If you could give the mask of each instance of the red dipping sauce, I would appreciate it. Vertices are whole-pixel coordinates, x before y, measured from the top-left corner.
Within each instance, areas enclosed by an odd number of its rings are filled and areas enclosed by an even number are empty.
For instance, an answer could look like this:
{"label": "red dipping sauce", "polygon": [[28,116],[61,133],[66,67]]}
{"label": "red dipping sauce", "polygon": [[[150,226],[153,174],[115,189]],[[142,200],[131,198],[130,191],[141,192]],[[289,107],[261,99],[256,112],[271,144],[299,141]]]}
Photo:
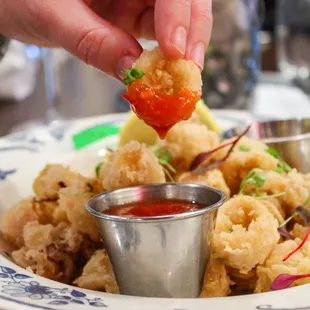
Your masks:
{"label": "red dipping sauce", "polygon": [[175,95],[164,95],[159,92],[158,89],[144,85],[140,80],[136,80],[127,87],[127,93],[122,96],[127,100],[128,100],[134,113],[148,125],[152,127],[158,134],[161,139],[165,137],[169,129],[174,126],[177,122],[189,119],[194,111],[197,102],[201,96],[201,93],[197,91],[192,91],[188,89],[184,89]]}
{"label": "red dipping sauce", "polygon": [[179,214],[195,211],[202,209],[205,206],[181,200],[155,200],[153,201],[148,201],[138,202],[117,206],[112,207],[102,213],[117,216],[121,216],[144,217],[163,216]]}

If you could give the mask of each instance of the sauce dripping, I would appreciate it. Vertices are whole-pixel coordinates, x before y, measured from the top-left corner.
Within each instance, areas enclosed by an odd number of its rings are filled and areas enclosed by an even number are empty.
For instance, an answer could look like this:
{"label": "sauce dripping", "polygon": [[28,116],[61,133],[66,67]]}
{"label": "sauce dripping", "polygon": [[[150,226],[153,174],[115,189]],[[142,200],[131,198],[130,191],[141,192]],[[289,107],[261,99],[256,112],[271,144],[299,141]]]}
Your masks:
{"label": "sauce dripping", "polygon": [[152,127],[158,134],[161,139],[164,139],[170,128],[180,121],[189,119],[190,118],[201,95],[200,91],[192,91],[186,88],[182,90],[177,94],[169,95],[162,94],[157,88],[147,86],[140,80],[136,80],[127,86],[127,92],[121,96],[127,100],[128,100],[134,113],[148,125]]}

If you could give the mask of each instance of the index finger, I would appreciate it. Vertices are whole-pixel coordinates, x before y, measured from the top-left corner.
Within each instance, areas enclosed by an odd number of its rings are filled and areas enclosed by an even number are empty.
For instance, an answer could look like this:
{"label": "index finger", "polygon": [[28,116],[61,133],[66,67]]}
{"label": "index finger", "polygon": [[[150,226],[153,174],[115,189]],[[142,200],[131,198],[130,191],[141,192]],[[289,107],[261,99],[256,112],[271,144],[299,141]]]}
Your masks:
{"label": "index finger", "polygon": [[161,48],[169,57],[174,58],[183,58],[185,54],[186,50],[187,41],[187,37],[190,25],[191,11],[192,0],[157,0],[155,4],[155,28],[156,38]]}

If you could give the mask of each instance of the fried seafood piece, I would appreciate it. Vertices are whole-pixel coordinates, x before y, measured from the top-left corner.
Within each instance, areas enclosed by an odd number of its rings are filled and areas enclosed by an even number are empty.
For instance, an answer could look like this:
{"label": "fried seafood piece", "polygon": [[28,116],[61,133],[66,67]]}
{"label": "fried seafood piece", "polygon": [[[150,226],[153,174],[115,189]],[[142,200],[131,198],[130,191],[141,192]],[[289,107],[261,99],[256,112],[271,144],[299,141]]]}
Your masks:
{"label": "fried seafood piece", "polygon": [[[278,160],[264,150],[268,147],[260,142],[253,140],[252,146],[249,151],[242,151],[240,148],[250,142],[252,140],[242,138],[233,151],[225,161],[221,164],[220,169],[223,173],[226,182],[230,189],[232,194],[236,194],[239,190],[241,181],[245,178],[252,169],[257,168],[268,171],[268,170],[272,170],[278,166]],[[228,151],[229,147],[225,147],[223,151],[217,152],[213,155],[218,159],[222,158]]]}
{"label": "fried seafood piece", "polygon": [[295,224],[294,224],[293,228],[290,232],[290,233],[294,238],[298,238],[302,240],[306,234],[308,227],[306,226],[304,226],[298,223],[297,223]]}
{"label": "fried seafood piece", "polygon": [[208,265],[205,275],[202,290],[200,297],[206,298],[211,297],[222,297],[230,295],[230,286],[231,282],[226,270],[225,266],[221,260],[216,258],[211,258]]}
{"label": "fried seafood piece", "polygon": [[191,164],[195,157],[201,153],[215,148],[220,145],[220,141],[218,135],[214,132],[210,130],[204,125],[199,124],[182,122],[174,126],[167,134],[164,145],[167,150],[172,154],[173,159],[172,164],[176,169],[178,171],[185,171],[189,170]]}
{"label": "fried seafood piece", "polygon": [[284,196],[282,197],[281,198],[285,206],[286,212],[287,210],[287,215],[290,215],[294,213],[296,208],[299,206],[303,206],[306,202],[309,196],[309,192],[310,188],[309,183],[307,180],[308,177],[299,173],[298,173],[296,169],[293,169],[292,171],[288,173],[287,177],[288,179],[288,183],[286,191]]}
{"label": "fried seafood piece", "polygon": [[225,264],[229,266],[237,269],[242,273],[247,273],[258,264],[262,264],[276,245],[280,238],[280,236],[277,230],[278,226],[278,222],[270,212],[263,202],[248,196],[236,196],[228,201],[219,209],[212,241],[212,248],[215,256],[223,259]]}
{"label": "fried seafood piece", "polygon": [[109,293],[119,294],[119,289],[116,282],[112,266],[108,256],[106,250],[102,249],[95,252],[94,254],[87,263],[83,269],[82,275],[73,282],[73,283],[79,287],[87,289],[102,291]]}
{"label": "fried seafood piece", "polygon": [[99,193],[102,189],[99,183],[95,180],[86,178],[78,173],[74,172],[67,168],[61,165],[56,164],[52,165],[48,165],[41,171],[39,175],[35,180],[33,184],[33,189],[36,195],[39,199],[46,200],[56,200],[60,197],[58,193],[60,189],[68,187],[75,185],[76,187],[85,188],[89,183],[93,188],[94,192]]}
{"label": "fried seafood piece", "polygon": [[16,247],[20,247],[24,245],[23,235],[23,231],[24,227],[28,222],[38,220],[39,216],[35,209],[35,206],[33,198],[28,198],[19,202],[14,206],[6,211],[0,220],[0,229],[3,234],[5,240],[9,242]]}
{"label": "fried seafood piece", "polygon": [[154,153],[143,144],[141,144],[135,141],[132,141],[119,148],[119,150],[109,154],[107,159],[100,170],[100,178],[102,181],[103,187],[107,190],[112,190],[125,187],[139,185],[154,183],[165,183],[165,175],[162,167],[159,163]]}
{"label": "fried seafood piece", "polygon": [[270,199],[265,199],[260,201],[266,206],[268,210],[274,217],[278,222],[279,225],[283,223],[285,219],[285,214],[282,208],[281,204],[278,199],[274,198],[268,198]]}
{"label": "fried seafood piece", "polygon": [[[310,273],[310,242],[308,241],[304,244],[302,248],[293,255],[287,260],[283,263],[283,258],[292,251],[301,243],[301,239],[297,239],[293,240],[288,240],[282,243],[277,244],[269,256],[266,260],[263,265],[257,267],[257,271],[258,279],[255,290],[256,293],[266,292],[271,290],[271,285],[274,279],[281,274],[290,274],[295,275],[302,274],[306,274]],[[296,286],[308,283],[310,283],[310,278],[305,278],[296,281],[290,286]]]}
{"label": "fried seafood piece", "polygon": [[210,186],[214,187],[223,191],[228,199],[229,199],[230,195],[230,191],[226,183],[222,173],[220,170],[215,169],[213,170],[207,171],[202,174],[197,174],[189,172],[186,172],[179,175],[177,179],[178,182],[191,183],[195,183],[203,185]]}
{"label": "fried seafood piece", "polygon": [[99,230],[96,222],[93,216],[89,213],[87,211],[85,207],[89,199],[95,194],[89,190],[91,189],[89,187],[87,192],[87,188],[82,188],[74,186],[70,187],[61,189],[59,192],[59,207],[61,211],[65,213],[69,223],[71,224],[73,228],[77,230],[79,233],[87,235],[92,241],[99,242],[100,238]]}
{"label": "fried seafood piece", "polygon": [[23,230],[23,237],[25,246],[16,251],[12,251],[12,257],[15,262],[22,267],[30,269],[37,274],[51,279],[66,283],[71,281],[77,270],[75,262],[76,258],[75,256],[80,250],[83,240],[82,236],[72,227],[65,223],[61,223],[55,227],[52,224],[42,225],[37,221],[27,222]]}
{"label": "fried seafood piece", "polygon": [[199,68],[192,61],[181,59],[168,59],[165,54],[161,52],[160,48],[156,48],[151,51],[144,51],[134,65],[131,71],[133,77],[137,71],[141,73],[137,80],[125,78],[125,83],[128,85],[127,92],[124,96],[130,103],[137,116],[155,129],[162,139],[169,129],[178,122],[190,118],[201,95],[202,80]]}

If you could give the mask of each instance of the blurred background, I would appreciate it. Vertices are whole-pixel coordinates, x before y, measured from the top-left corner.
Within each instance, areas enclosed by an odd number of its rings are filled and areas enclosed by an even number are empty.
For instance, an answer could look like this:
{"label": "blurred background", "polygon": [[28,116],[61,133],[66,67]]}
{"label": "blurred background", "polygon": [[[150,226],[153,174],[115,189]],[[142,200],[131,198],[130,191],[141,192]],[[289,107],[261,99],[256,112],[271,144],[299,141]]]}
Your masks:
{"label": "blurred background", "polygon": [[[282,118],[310,113],[310,79],[309,75],[310,61],[310,0],[213,0],[214,25],[211,43],[206,55],[205,67],[202,73],[203,79],[203,98],[208,106],[215,109],[249,110],[259,118]],[[119,82],[84,64],[72,56],[61,50],[42,49],[14,41],[9,44],[6,54],[0,63],[0,136],[27,128],[53,125],[55,134],[59,128],[63,128],[68,120],[77,118],[110,113],[125,112],[129,110],[128,104],[119,96],[125,89]],[[157,43],[141,41],[145,48],[152,48]]]}

